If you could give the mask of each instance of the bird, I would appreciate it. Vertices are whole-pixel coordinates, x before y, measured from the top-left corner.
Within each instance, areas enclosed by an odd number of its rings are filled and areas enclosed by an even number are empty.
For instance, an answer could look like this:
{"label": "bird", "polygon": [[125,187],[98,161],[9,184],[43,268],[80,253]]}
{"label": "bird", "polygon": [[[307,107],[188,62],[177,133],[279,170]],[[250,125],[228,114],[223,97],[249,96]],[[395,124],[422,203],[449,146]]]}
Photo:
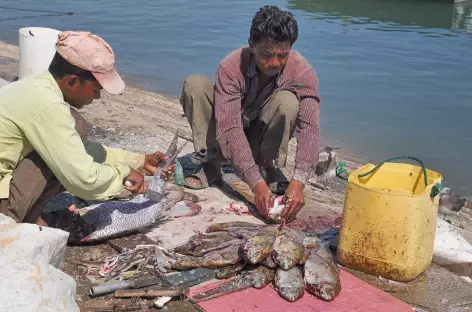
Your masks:
{"label": "bird", "polygon": [[443,221],[447,215],[454,215],[459,216],[459,213],[463,208],[466,202],[466,198],[463,197],[452,192],[451,188],[445,187],[439,192],[439,200],[438,209],[439,213],[444,214]]}
{"label": "bird", "polygon": [[336,169],[337,165],[336,158],[336,154],[335,150],[339,148],[329,146],[325,146],[319,153],[319,161],[316,165],[313,172],[315,175],[316,186],[319,187],[321,186],[316,182],[323,182],[324,186],[323,190],[327,188],[327,181],[335,177],[336,177]]}
{"label": "bird", "polygon": [[31,30],[29,30],[29,34],[34,37],[33,32],[32,34]]}

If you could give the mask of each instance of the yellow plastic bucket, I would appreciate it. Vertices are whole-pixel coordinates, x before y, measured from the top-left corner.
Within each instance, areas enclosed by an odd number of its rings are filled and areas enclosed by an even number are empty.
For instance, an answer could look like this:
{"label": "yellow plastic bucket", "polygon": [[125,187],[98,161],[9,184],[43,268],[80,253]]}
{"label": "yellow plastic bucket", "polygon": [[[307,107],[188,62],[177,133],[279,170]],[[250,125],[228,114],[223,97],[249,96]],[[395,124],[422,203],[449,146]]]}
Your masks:
{"label": "yellow plastic bucket", "polygon": [[339,262],[347,267],[378,276],[398,281],[410,281],[426,270],[432,261],[438,203],[438,185],[443,181],[440,173],[426,169],[420,161],[413,157],[401,157],[418,160],[421,164],[421,168],[410,164],[385,162],[378,166],[367,164],[349,175],[344,207],[337,254]]}

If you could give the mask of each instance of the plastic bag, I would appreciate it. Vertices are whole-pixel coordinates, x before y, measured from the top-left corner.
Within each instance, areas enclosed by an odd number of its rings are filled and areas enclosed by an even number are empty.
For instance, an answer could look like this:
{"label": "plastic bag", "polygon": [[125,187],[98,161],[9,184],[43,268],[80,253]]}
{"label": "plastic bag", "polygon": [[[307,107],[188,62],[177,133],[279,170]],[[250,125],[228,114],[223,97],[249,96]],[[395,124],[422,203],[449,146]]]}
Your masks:
{"label": "plastic bag", "polygon": [[3,214],[0,214],[0,297],[0,311],[19,312],[27,312],[80,311],[75,301],[76,291],[76,283],[73,278],[60,270],[64,255],[66,245],[69,234],[62,230],[39,226],[34,224],[18,223]]}
{"label": "plastic bag", "polygon": [[436,230],[434,245],[434,249],[433,262],[446,268],[454,272],[460,276],[465,276],[472,277],[472,245],[459,233],[455,227],[442,219],[438,217],[437,219]]}

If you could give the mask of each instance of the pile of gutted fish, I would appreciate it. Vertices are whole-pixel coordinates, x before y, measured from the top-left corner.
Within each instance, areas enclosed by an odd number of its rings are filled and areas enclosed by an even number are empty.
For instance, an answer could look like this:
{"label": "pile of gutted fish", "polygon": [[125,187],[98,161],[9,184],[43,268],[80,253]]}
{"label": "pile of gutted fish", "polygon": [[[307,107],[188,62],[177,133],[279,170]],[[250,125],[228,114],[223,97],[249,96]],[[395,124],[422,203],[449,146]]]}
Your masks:
{"label": "pile of gutted fish", "polygon": [[307,237],[302,233],[289,228],[283,225],[264,225],[241,222],[230,222],[228,223],[217,223],[210,226],[205,233],[198,233],[190,238],[188,242],[168,252],[169,261],[173,269],[180,270],[187,270],[201,267],[217,269],[216,278],[226,279],[239,274],[244,274],[244,278],[250,282],[252,287],[262,288],[273,282],[275,288],[281,297],[291,302],[299,300],[304,294],[304,289],[321,300],[331,301],[340,293],[341,289],[339,270],[326,243],[318,237]]}

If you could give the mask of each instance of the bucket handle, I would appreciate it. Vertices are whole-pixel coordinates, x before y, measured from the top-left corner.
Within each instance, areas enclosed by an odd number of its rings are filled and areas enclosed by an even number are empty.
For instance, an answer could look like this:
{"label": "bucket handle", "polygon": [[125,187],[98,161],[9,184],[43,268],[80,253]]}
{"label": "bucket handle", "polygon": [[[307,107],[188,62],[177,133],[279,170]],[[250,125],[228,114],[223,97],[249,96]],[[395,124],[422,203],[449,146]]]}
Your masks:
{"label": "bucket handle", "polygon": [[[398,156],[400,157],[395,157],[387,159],[383,161],[372,169],[366,173],[360,174],[357,176],[360,178],[367,176],[371,174],[379,168],[386,162],[391,162],[392,160],[407,159],[414,160],[418,162],[421,166],[423,171],[425,188],[428,185],[427,180],[427,176],[426,169],[423,162],[419,159],[417,157],[409,156]],[[442,185],[438,183],[433,186],[433,187],[430,194],[431,197],[434,197],[439,194],[442,189]],[[345,178],[341,176],[341,172],[346,172],[346,169],[344,167],[344,163],[340,163],[339,166],[336,171],[338,177]]]}

